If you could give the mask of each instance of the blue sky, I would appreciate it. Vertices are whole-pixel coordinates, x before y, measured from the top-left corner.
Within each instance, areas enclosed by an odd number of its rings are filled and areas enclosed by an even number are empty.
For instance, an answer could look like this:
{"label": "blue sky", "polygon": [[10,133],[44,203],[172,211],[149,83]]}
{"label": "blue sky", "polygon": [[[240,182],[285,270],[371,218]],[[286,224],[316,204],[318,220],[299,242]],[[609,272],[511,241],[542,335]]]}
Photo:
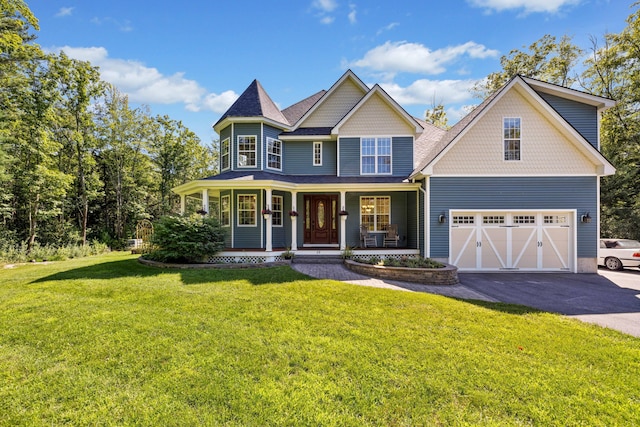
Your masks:
{"label": "blue sky", "polygon": [[475,82],[500,69],[499,58],[513,49],[522,49],[547,34],[572,36],[574,43],[588,50],[591,36],[601,38],[605,32],[619,32],[626,26],[625,19],[633,12],[631,0],[396,0],[392,1],[332,0],[176,1],[118,0],[101,1],[75,0],[26,0],[40,22],[37,42],[48,51],[64,50],[70,57],[89,61],[100,68],[103,80],[114,83],[135,105],[149,105],[153,114],[167,115],[181,121],[206,143],[218,137],[210,127],[254,79],[258,79],[277,105],[284,108],[322,89],[328,89],[347,69],[351,69],[369,86],[378,83],[412,115],[422,118],[426,109],[442,102],[447,109],[451,124],[460,119],[464,106],[480,103],[468,90]]}

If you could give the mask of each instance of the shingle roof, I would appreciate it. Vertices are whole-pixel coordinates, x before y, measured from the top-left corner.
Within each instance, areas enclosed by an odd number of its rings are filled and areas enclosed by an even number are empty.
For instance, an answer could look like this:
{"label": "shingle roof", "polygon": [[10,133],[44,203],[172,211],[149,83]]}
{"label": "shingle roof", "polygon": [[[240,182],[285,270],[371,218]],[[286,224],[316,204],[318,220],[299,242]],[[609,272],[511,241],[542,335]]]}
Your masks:
{"label": "shingle roof", "polygon": [[208,177],[203,179],[213,181],[222,180],[226,181],[231,180],[271,180],[291,183],[306,184],[338,184],[361,183],[402,183],[407,178],[395,176],[378,177],[380,176],[363,176],[341,177],[333,175],[289,175],[279,174],[261,171],[229,171],[221,174]]}
{"label": "shingle roof", "polygon": [[282,110],[283,115],[285,116],[289,124],[293,125],[326,93],[326,90],[322,90],[302,100]]}
{"label": "shingle roof", "polygon": [[282,136],[323,136],[330,135],[333,128],[331,127],[309,127],[307,128],[299,128],[294,131],[290,132],[282,132]]}
{"label": "shingle roof", "polygon": [[414,146],[414,158],[413,167],[416,168],[429,152],[429,150],[443,138],[447,131],[423,120],[416,118],[414,118],[424,129],[422,133],[416,138]]}
{"label": "shingle roof", "polygon": [[258,80],[254,80],[240,96],[215,124],[214,127],[228,117],[263,117],[274,121],[280,123],[288,125],[289,123],[286,118],[271,99]]}

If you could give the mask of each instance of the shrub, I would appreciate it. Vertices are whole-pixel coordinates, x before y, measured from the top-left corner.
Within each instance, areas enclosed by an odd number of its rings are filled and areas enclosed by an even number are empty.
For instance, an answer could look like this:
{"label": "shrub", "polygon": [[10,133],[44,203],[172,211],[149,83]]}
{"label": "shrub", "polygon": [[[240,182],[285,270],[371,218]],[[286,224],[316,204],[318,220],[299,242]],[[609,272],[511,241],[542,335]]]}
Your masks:
{"label": "shrub", "polygon": [[190,263],[201,262],[205,257],[214,255],[224,248],[224,241],[225,233],[215,218],[195,216],[190,217],[182,216],[164,216],[154,224],[154,234],[152,240],[153,249],[146,257],[153,260],[164,262],[183,262]]}

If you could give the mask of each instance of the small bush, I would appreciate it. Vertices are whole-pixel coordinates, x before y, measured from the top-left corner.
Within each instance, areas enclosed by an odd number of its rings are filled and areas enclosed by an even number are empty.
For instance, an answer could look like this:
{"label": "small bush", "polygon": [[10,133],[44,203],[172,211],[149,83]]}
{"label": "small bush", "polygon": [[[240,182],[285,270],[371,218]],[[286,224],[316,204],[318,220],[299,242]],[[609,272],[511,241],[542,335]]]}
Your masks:
{"label": "small bush", "polygon": [[153,249],[146,257],[150,259],[162,262],[181,262],[192,263],[201,262],[205,257],[214,255],[224,248],[224,241],[225,233],[215,218],[195,216],[191,217],[179,216],[167,216],[162,218],[154,224],[154,234],[152,240]]}
{"label": "small bush", "polygon": [[100,242],[94,241],[84,246],[71,244],[63,246],[47,245],[41,245],[36,242],[29,252],[27,244],[23,242],[17,245],[7,245],[0,247],[0,260],[4,262],[19,263],[34,261],[40,262],[45,261],[63,261],[69,259],[97,255],[109,252],[108,246]]}

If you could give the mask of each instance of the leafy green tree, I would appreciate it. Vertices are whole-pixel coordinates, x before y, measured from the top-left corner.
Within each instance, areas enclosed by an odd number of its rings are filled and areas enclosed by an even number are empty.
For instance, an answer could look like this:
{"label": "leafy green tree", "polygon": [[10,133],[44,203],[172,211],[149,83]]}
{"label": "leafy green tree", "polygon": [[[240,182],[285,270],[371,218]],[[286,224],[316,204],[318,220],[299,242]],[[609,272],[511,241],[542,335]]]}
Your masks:
{"label": "leafy green tree", "polygon": [[434,105],[434,106],[425,112],[425,121],[443,129],[447,129],[449,128],[447,115],[443,104]]}
{"label": "leafy green tree", "polygon": [[89,62],[71,59],[62,51],[52,64],[58,79],[61,99],[58,105],[58,128],[55,134],[63,144],[67,155],[68,172],[73,173],[76,179],[74,183],[75,195],[73,205],[77,216],[81,242],[86,245],[90,203],[98,198],[101,186],[96,168],[96,163],[93,155],[98,148],[98,141],[94,134],[95,129],[93,105],[104,92],[104,83],[100,80],[100,76],[97,68],[92,66]]}
{"label": "leafy green tree", "polygon": [[509,55],[502,56],[500,60],[502,70],[488,75],[487,79],[475,85],[473,90],[480,98],[484,98],[496,91],[512,78],[517,75],[521,75],[542,80],[564,86],[570,86],[576,81],[576,76],[572,75],[573,69],[582,54],[582,49],[571,43],[571,38],[565,35],[557,42],[555,36],[546,35],[530,45],[527,52],[515,49],[510,51]]}

